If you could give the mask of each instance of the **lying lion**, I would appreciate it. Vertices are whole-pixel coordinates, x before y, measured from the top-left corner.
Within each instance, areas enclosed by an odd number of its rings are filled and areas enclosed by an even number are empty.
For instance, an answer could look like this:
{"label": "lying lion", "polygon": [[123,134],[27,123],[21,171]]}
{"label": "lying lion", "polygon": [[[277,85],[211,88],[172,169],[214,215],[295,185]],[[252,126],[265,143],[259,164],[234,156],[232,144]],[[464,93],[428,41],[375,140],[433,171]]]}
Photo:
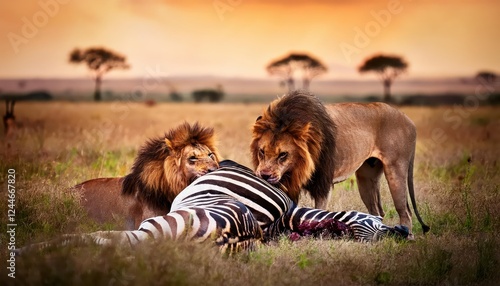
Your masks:
{"label": "lying lion", "polygon": [[332,184],[345,180],[355,172],[362,200],[372,215],[384,216],[380,196],[380,177],[385,174],[395,206],[400,218],[400,224],[408,227],[411,235],[412,224],[411,213],[407,200],[407,193],[409,192],[416,215],[425,233],[430,228],[424,224],[418,213],[414,196],[413,172],[416,138],[416,128],[412,121],[400,111],[384,103],[373,103],[367,104],[353,103],[333,104],[328,109],[313,95],[304,91],[294,91],[270,103],[263,115],[258,117],[253,127],[253,139],[251,143],[252,159],[257,175],[274,184],[281,183],[291,198],[297,203],[302,189],[308,191],[314,199],[316,209],[326,209],[331,190]]}
{"label": "lying lion", "polygon": [[98,178],[84,182],[73,187],[77,191],[81,193],[81,202],[89,217],[100,223],[111,222],[125,223],[125,228],[131,230],[136,229],[144,219],[168,213],[172,202],[178,193],[197,178],[218,168],[219,156],[215,144],[213,128],[204,128],[197,124],[191,125],[185,123],[167,132],[164,137],[151,139],[142,146],[135,160],[130,174],[119,178]]}

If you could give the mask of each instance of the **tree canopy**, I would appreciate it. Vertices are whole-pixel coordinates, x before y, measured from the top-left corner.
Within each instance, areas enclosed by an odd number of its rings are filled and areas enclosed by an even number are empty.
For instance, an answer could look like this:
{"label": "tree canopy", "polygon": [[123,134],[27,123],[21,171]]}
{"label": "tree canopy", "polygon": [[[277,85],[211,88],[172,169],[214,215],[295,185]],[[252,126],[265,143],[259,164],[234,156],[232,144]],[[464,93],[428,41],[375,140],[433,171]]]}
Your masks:
{"label": "tree canopy", "polygon": [[478,72],[475,78],[480,81],[486,82],[487,83],[491,83],[495,82],[497,78],[497,74],[493,72],[489,71],[482,71]]}
{"label": "tree canopy", "polygon": [[100,47],[94,47],[92,48],[88,48],[84,50],[81,50],[77,48],[73,50],[70,54],[70,63],[85,63],[90,70],[94,72],[96,85],[95,89],[94,98],[97,101],[101,100],[100,86],[102,79],[103,75],[110,71],[114,69],[128,69],[129,65],[126,61],[126,57],[113,51]]}
{"label": "tree canopy", "polygon": [[363,73],[366,72],[377,72],[383,80],[388,79],[394,79],[402,73],[406,71],[408,65],[401,57],[397,56],[392,56],[378,55],[370,58],[365,61],[359,68],[359,72]]}
{"label": "tree canopy", "polygon": [[376,55],[364,61],[364,63],[358,69],[360,73],[373,72],[377,73],[379,77],[382,81],[384,85],[384,101],[388,102],[392,101],[390,93],[390,88],[394,79],[407,70],[408,65],[406,61],[402,58],[398,56]]}
{"label": "tree canopy", "polygon": [[292,53],[271,62],[266,68],[269,74],[281,77],[286,83],[289,90],[295,89],[294,71],[300,70],[302,73],[303,84],[302,88],[309,89],[311,79],[317,76],[327,72],[326,66],[317,59],[307,54],[299,53]]}

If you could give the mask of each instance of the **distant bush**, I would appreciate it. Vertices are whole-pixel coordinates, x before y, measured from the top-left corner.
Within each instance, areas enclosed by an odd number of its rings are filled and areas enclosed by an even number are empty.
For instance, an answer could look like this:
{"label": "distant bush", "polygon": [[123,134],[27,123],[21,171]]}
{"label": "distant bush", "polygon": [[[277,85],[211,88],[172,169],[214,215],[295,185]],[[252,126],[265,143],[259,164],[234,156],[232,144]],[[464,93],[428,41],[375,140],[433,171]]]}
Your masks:
{"label": "distant bush", "polygon": [[220,102],[225,94],[220,90],[210,89],[203,89],[201,90],[196,90],[192,92],[192,95],[195,102],[200,102],[204,101],[213,102]]}
{"label": "distant bush", "polygon": [[449,93],[451,94],[427,95],[412,95],[404,97],[400,102],[401,105],[411,105],[428,106],[451,105],[459,104],[460,105],[464,104],[465,95],[457,94]]}
{"label": "distant bush", "polygon": [[500,105],[500,93],[494,93],[490,95],[487,101],[489,103],[487,104],[494,105]]}

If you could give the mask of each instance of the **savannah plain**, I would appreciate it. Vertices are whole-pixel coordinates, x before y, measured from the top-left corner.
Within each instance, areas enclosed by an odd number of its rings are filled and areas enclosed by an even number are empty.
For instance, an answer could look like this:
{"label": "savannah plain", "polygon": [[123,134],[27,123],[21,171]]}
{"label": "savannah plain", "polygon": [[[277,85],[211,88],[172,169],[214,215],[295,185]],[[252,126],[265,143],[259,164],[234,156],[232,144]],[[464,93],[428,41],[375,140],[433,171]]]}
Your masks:
{"label": "savannah plain", "polygon": [[[418,134],[414,176],[417,203],[423,219],[432,229],[424,236],[415,216],[413,227],[416,239],[412,242],[400,241],[390,238],[374,243],[363,243],[347,240],[302,239],[293,243],[284,236],[270,245],[263,245],[255,251],[231,256],[220,255],[213,245],[179,241],[162,241],[146,243],[133,249],[117,246],[102,248],[94,246],[62,247],[16,258],[16,279],[8,279],[6,266],[0,269],[1,284],[30,285],[339,285],[496,285],[500,279],[500,218],[500,109],[496,107],[404,107],[399,107],[415,122]],[[9,169],[15,169],[15,196],[16,247],[57,237],[62,234],[112,229],[113,225],[98,225],[86,218],[76,195],[68,190],[71,186],[91,178],[123,176],[129,171],[139,147],[150,137],[161,136],[169,129],[185,121],[215,127],[220,155],[251,167],[249,149],[252,123],[267,104],[229,104],[158,103],[152,106],[130,102],[78,103],[56,101],[45,103],[23,102],[16,105],[17,130],[14,138],[2,138],[0,157],[1,188],[0,215],[2,226],[7,225],[7,174]],[[360,198],[354,177],[334,186],[329,206],[330,210],[366,210]],[[393,225],[399,222],[386,183],[383,179],[382,195],[386,224]],[[0,234],[2,266],[9,259],[6,244],[10,238],[4,227]],[[299,204],[312,207],[312,201],[305,194]]]}

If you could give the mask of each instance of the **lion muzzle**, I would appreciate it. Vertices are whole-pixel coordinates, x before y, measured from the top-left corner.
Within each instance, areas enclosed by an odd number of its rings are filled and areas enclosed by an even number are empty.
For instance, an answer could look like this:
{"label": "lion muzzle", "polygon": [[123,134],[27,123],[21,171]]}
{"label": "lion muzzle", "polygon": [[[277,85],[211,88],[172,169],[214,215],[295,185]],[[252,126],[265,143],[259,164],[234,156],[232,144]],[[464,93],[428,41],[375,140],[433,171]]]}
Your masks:
{"label": "lion muzzle", "polygon": [[263,171],[257,172],[257,175],[266,181],[271,184],[276,184],[280,182],[281,177],[272,172],[265,170]]}

